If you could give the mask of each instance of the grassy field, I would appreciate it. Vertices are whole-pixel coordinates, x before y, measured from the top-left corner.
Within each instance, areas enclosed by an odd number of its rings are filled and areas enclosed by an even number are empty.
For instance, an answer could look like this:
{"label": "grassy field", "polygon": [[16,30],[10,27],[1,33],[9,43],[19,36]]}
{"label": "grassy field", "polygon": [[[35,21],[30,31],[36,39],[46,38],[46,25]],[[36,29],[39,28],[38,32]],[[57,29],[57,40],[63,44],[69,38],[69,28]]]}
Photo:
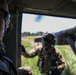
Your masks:
{"label": "grassy field", "polygon": [[[65,60],[66,66],[66,67],[63,73],[61,74],[64,75],[76,75],[76,57],[69,45],[65,45],[61,46],[54,46],[59,49],[63,56]],[[37,64],[38,57],[37,56],[31,59],[32,58],[25,58],[22,56],[21,60],[22,58],[22,66],[31,66],[32,67],[33,75],[41,75],[38,68],[36,64]],[[32,44],[26,40],[23,39],[27,39],[28,38],[28,39],[33,41],[35,36],[34,37],[32,36],[33,37],[29,36],[31,37],[27,37],[22,38],[22,43],[26,48],[28,50],[32,49],[34,46],[30,45]]]}

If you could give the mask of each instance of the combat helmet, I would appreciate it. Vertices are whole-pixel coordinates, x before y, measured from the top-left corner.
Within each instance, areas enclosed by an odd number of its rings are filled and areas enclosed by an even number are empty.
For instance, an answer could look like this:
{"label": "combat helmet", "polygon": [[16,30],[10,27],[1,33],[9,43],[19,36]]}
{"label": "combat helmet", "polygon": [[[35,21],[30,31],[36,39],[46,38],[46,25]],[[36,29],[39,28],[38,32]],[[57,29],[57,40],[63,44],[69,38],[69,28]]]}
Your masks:
{"label": "combat helmet", "polygon": [[42,40],[45,44],[55,45],[56,39],[56,37],[54,33],[45,33],[41,36],[43,37]]}

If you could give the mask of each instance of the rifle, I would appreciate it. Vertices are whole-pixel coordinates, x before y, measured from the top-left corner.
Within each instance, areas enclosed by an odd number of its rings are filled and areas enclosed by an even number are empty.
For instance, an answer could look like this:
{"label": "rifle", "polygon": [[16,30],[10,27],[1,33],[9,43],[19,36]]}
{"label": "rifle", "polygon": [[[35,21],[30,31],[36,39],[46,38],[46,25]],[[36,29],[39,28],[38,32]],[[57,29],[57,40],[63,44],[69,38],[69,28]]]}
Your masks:
{"label": "rifle", "polygon": [[[76,38],[76,33],[75,35],[76,31],[76,26],[65,30],[63,30],[58,32],[52,33],[49,34],[53,35],[54,33],[56,40],[55,46],[56,45],[60,45],[69,44],[73,50],[73,51],[76,55],[76,48],[75,44]],[[42,44],[43,44],[42,40],[43,41],[45,36],[43,35],[34,39],[34,42],[42,42]],[[51,38],[50,36],[49,39]],[[44,40],[44,42],[45,42],[45,41]],[[55,41],[54,40],[54,42],[55,42]]]}

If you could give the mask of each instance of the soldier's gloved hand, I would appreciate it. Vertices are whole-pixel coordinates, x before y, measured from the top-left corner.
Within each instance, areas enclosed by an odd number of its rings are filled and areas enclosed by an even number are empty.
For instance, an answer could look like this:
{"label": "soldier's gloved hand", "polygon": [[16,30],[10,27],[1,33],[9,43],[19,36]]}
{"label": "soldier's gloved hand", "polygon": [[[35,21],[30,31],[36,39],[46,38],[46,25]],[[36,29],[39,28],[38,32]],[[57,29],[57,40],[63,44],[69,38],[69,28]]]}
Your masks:
{"label": "soldier's gloved hand", "polygon": [[29,65],[28,67],[20,67],[17,69],[18,75],[32,75],[32,69]]}
{"label": "soldier's gloved hand", "polygon": [[22,44],[21,47],[22,53],[21,51],[22,55],[27,52],[26,51],[26,50],[24,46]]}

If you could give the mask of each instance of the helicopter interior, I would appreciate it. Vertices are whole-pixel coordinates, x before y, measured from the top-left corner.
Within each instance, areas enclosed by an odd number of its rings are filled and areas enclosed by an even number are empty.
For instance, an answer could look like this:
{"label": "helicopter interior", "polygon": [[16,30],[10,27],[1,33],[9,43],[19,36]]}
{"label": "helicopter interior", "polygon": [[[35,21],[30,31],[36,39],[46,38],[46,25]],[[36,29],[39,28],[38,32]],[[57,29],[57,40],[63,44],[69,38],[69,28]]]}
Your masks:
{"label": "helicopter interior", "polygon": [[9,8],[11,16],[11,24],[13,24],[13,29],[11,30],[12,31],[6,34],[8,35],[4,36],[4,41],[6,48],[7,55],[14,61],[14,63],[16,66],[17,67],[21,66],[21,59],[20,61],[21,57],[21,30],[22,18],[22,14],[25,13],[29,13],[42,14],[52,16],[56,16],[60,17],[71,18],[76,19],[76,0],[7,0],[9,5]]}

